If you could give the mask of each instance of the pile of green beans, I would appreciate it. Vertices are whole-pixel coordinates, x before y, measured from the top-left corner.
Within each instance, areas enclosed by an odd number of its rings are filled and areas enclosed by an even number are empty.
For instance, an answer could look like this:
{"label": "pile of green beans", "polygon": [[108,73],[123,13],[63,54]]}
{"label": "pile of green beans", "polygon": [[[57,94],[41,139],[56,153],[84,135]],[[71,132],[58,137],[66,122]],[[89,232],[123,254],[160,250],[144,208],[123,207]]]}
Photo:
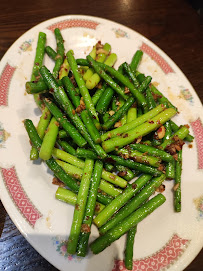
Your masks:
{"label": "pile of green beans", "polygon": [[[141,50],[136,51],[132,58],[131,63],[123,62],[117,70],[113,67],[117,59],[117,55],[111,52],[111,45],[106,42],[103,46],[100,42],[95,45],[85,59],[76,59],[72,50],[65,52],[64,40],[61,32],[57,27],[54,32],[56,40],[56,49],[46,46],[46,34],[39,32],[35,60],[30,81],[26,82],[26,90],[28,94],[33,94],[35,100],[42,112],[39,122],[36,127],[30,119],[24,119],[24,125],[29,137],[31,145],[30,160],[42,159],[52,171],[54,176],[64,184],[64,188],[59,187],[55,195],[56,199],[75,206],[71,228],[67,245],[67,253],[84,257],[87,253],[92,224],[96,225],[101,235],[90,246],[93,253],[98,254],[127,232],[127,239],[125,253],[125,267],[131,271],[133,264],[133,245],[136,238],[137,224],[164,203],[166,198],[160,193],[150,198],[166,179],[174,179],[174,211],[181,212],[181,183],[182,161],[182,147],[186,141],[192,142],[193,137],[189,132],[188,125],[178,126],[172,121],[172,117],[176,115],[178,109],[151,83],[152,77],[139,73],[139,67],[143,54]],[[50,57],[55,64],[51,72],[43,63],[45,57]]]}

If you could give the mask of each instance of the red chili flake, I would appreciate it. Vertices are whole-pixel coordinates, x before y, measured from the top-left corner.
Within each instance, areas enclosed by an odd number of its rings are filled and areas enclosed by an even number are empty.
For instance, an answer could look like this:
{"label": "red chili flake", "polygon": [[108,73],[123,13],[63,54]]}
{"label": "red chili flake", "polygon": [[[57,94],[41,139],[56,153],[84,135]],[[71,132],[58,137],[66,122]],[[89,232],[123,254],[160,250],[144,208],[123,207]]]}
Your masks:
{"label": "red chili flake", "polygon": [[123,139],[124,138],[128,137],[128,133],[127,133],[123,135]]}
{"label": "red chili flake", "polygon": [[75,115],[75,110],[73,108],[72,111],[73,115]]}
{"label": "red chili flake", "polygon": [[81,232],[88,233],[90,232],[90,226],[86,224],[82,224],[81,227]]}
{"label": "red chili flake", "polygon": [[61,187],[64,187],[66,185],[57,178],[55,176],[52,181],[52,184],[57,185]]}
{"label": "red chili flake", "polygon": [[45,121],[48,117],[48,113],[46,111],[44,118]]}
{"label": "red chili flake", "polygon": [[180,184],[178,183],[174,185],[173,190],[175,191],[179,188]]}
{"label": "red chili flake", "polygon": [[165,170],[165,168],[163,164],[160,164],[158,168],[158,170],[163,171]]}
{"label": "red chili flake", "polygon": [[160,120],[157,120],[157,124],[161,125],[159,124],[161,124]]}
{"label": "red chili flake", "polygon": [[107,162],[111,163],[115,163],[116,162],[113,158],[109,157],[105,159],[106,162],[109,163]]}
{"label": "red chili flake", "polygon": [[173,155],[173,157],[177,162],[178,158],[178,154],[177,153]]}
{"label": "red chili flake", "polygon": [[127,175],[127,171],[120,171],[118,174],[118,176],[122,177]]}
{"label": "red chili flake", "polygon": [[137,185],[136,183],[133,183],[132,186],[133,189],[136,189]]}
{"label": "red chili flake", "polygon": [[115,180],[116,176],[112,174],[110,175],[110,179]]}
{"label": "red chili flake", "polygon": [[77,210],[79,210],[79,205],[80,204],[76,203],[75,208]]}
{"label": "red chili flake", "polygon": [[155,122],[151,120],[149,121],[148,122],[148,123],[153,124]]}
{"label": "red chili flake", "polygon": [[165,190],[165,186],[166,185],[162,184],[157,188],[156,187],[156,192],[163,193]]}
{"label": "red chili flake", "polygon": [[189,148],[193,148],[193,145],[191,144],[188,145]]}
{"label": "red chili flake", "polygon": [[80,175],[78,174],[73,174],[73,177],[76,179],[80,179]]}
{"label": "red chili flake", "polygon": [[95,212],[99,212],[100,210],[100,205],[97,203],[95,207]]}
{"label": "red chili flake", "polygon": [[126,94],[130,93],[130,91],[128,87],[125,87],[124,90],[125,95]]}

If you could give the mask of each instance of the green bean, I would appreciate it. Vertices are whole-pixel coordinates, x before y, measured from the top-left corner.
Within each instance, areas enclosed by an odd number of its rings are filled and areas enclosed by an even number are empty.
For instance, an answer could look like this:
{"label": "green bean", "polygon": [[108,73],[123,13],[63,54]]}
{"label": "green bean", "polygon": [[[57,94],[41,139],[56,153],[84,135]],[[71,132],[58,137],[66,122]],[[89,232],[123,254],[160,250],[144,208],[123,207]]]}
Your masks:
{"label": "green bean", "polygon": [[[85,168],[84,167],[84,161],[74,156],[59,149],[55,148],[54,149],[52,153],[55,157],[73,165],[81,169]],[[123,188],[125,188],[127,184],[126,180],[122,179],[121,177],[117,176],[114,174],[103,169],[102,174],[102,178],[107,181]]]}
{"label": "green bean", "polygon": [[45,51],[50,58],[55,61],[57,54],[54,49],[49,46],[46,46],[45,49]]}
{"label": "green bean", "polygon": [[134,73],[136,71],[139,64],[143,55],[143,52],[141,50],[137,50],[132,59],[130,66]]}
{"label": "green bean", "polygon": [[137,117],[137,108],[132,106],[128,111],[127,114],[127,123],[128,123],[135,120]]}
{"label": "green bean", "polygon": [[105,89],[99,100],[97,104],[96,109],[99,114],[102,114],[106,112],[111,101],[114,94],[114,90],[111,88],[109,87]]}
{"label": "green bean", "polygon": [[[99,84],[101,78],[100,78],[99,74],[95,73],[86,81],[86,86],[88,89],[92,89],[98,85],[98,82]],[[103,50],[107,52],[105,53],[103,53],[103,52],[97,55],[96,60],[99,62],[103,63],[105,61],[106,57],[110,51],[111,50],[111,46],[107,43],[105,45],[104,43]],[[112,65],[114,64],[113,59],[114,61],[114,58],[107,62],[110,64],[112,63]],[[117,57],[115,60],[116,61]]]}
{"label": "green bean", "polygon": [[132,97],[130,97],[121,108],[106,121],[103,125],[103,129],[106,130],[110,129],[116,122],[117,121],[123,116],[132,105],[134,102],[134,98]]}
{"label": "green bean", "polygon": [[63,114],[61,110],[49,99],[45,98],[44,101],[46,105],[50,111],[63,128],[68,134],[79,147],[84,147],[82,146],[86,145],[86,140],[81,136],[77,130],[67,119]]}
{"label": "green bean", "polygon": [[[81,113],[81,117],[83,122],[84,123],[86,128],[94,143],[97,144],[101,142],[101,138],[99,132],[95,126],[94,122],[93,121],[89,115],[87,110],[83,110]],[[103,156],[103,153],[102,154]]]}
{"label": "green bean", "polygon": [[[152,77],[151,76],[147,76],[145,79],[140,85],[138,89],[139,92],[142,93],[147,89],[152,79]],[[148,108],[147,108],[148,110],[150,109]]]}
{"label": "green bean", "polygon": [[[80,186],[75,207],[74,212],[70,234],[68,239],[67,248],[67,252],[71,254],[75,254],[76,252],[78,242],[83,219],[85,212],[86,208],[86,204],[89,190],[92,173],[94,164],[94,161],[90,159],[86,159],[85,161],[84,172],[83,176],[81,180]],[[96,205],[96,196],[95,198],[95,203]],[[95,206],[94,207],[93,211],[94,213]]]}
{"label": "green bean", "polygon": [[174,179],[175,177],[175,160],[174,160],[170,162],[166,165],[166,169],[165,172],[166,170],[166,175],[167,179]]}
{"label": "green bean", "polygon": [[114,166],[112,164],[108,163],[104,163],[104,166],[105,170],[110,171],[108,172],[113,172],[114,168]]}
{"label": "green bean", "polygon": [[176,161],[175,172],[175,178],[174,195],[174,207],[176,212],[180,212],[181,210],[181,181],[182,165],[182,151],[181,149],[178,153],[178,160]]}
{"label": "green bean", "polygon": [[[139,92],[137,88],[131,83],[129,79],[117,71],[113,68],[108,66],[103,63],[97,63],[95,64],[95,62],[93,59],[92,61],[90,57],[87,57],[88,61],[90,61],[90,64],[95,66],[96,65],[98,65],[100,67],[100,71],[103,69],[104,72],[107,71],[115,78],[120,82],[127,87],[128,87],[132,94],[136,99],[138,103],[144,110],[145,111],[149,110],[148,109],[147,105],[146,100],[143,94]],[[123,97],[121,97],[125,99],[127,98]],[[100,72],[99,74],[101,75]],[[105,80],[104,77],[103,79]],[[109,84],[111,87],[110,83]],[[116,89],[115,90],[116,92]]]}
{"label": "green bean", "polygon": [[84,218],[82,224],[80,236],[77,249],[77,255],[80,256],[85,257],[87,252],[88,246],[88,242],[91,230],[91,227],[95,208],[96,204],[96,197],[101,178],[102,171],[103,167],[103,163],[101,161],[97,160],[95,163],[93,174],[88,197],[87,204],[85,211]]}
{"label": "green bean", "polygon": [[29,82],[26,82],[25,89],[26,87],[26,92],[29,94],[34,94],[43,92],[47,91],[47,85],[43,82],[45,81],[33,81]]}
{"label": "green bean", "polygon": [[[88,126],[85,128],[85,127],[82,121],[78,115],[76,114],[72,104],[71,103],[64,90],[62,87],[58,86],[56,82],[46,67],[41,67],[40,71],[43,77],[50,89],[52,89],[52,93],[72,121],[76,127],[80,132],[83,135],[81,136],[78,131],[79,136],[83,138],[83,141],[86,140],[89,144],[101,158],[105,158],[106,154],[100,145],[96,145],[93,140],[92,137],[92,131],[90,135],[90,128],[93,129],[93,137],[96,141],[96,142],[100,141],[100,136],[98,130],[95,128],[94,130],[94,125],[91,121],[91,125],[89,128],[90,118],[86,120],[87,116],[87,113],[86,116],[85,111],[81,113],[81,116],[84,122],[83,114],[84,116],[85,115],[85,120],[86,124],[88,120]],[[55,106],[53,110],[58,112],[59,115],[59,110]],[[87,128],[89,132],[87,132],[86,128]],[[79,145],[77,146],[81,147],[83,146]],[[62,80],[69,81],[65,79],[64,79]],[[53,105],[48,105],[53,107]],[[78,138],[75,138],[74,141]],[[62,117],[59,118],[62,119]]]}
{"label": "green bean", "polygon": [[[141,136],[144,136],[157,129],[163,124],[170,119],[176,114],[176,112],[173,108],[169,108],[159,114],[147,122],[142,124],[139,126],[129,131],[123,135],[112,138],[102,143],[103,148],[107,153],[111,151],[115,150],[116,147],[119,148],[131,143],[137,138]],[[132,123],[126,124],[129,125],[134,122],[130,122]],[[110,134],[112,134],[111,131]]]}
{"label": "green bean", "polygon": [[164,150],[167,146],[174,142],[174,136],[178,136],[179,139],[183,140],[189,133],[189,131],[187,127],[186,126],[182,126],[181,128],[168,139],[163,142],[159,147],[159,148]]}
{"label": "green bean", "polygon": [[97,89],[95,93],[92,97],[92,101],[95,106],[96,106],[99,100],[106,88],[106,83],[103,83],[102,87],[100,88],[102,89]]}
{"label": "green bean", "polygon": [[64,58],[64,60],[60,68],[59,73],[59,80],[62,80],[63,77],[68,76],[70,70],[70,66],[66,58]]}
{"label": "green bean", "polygon": [[68,76],[64,76],[66,77],[63,77],[62,81],[67,93],[72,101],[72,102],[76,109],[80,104],[80,96],[73,84]]}
{"label": "green bean", "polygon": [[152,180],[148,182],[144,188],[137,193],[131,200],[116,213],[114,217],[101,227],[99,229],[100,234],[104,234],[108,231],[114,227],[120,222],[122,221],[132,213],[145,202],[148,200],[148,199],[162,183],[165,179],[165,175],[163,174],[159,177],[153,178]]}
{"label": "green bean", "polygon": [[[37,129],[37,133],[42,140],[45,134],[45,132],[50,122],[51,117],[51,113],[50,112],[47,108],[48,107],[45,107],[42,112],[42,114],[40,118],[39,122],[36,129]],[[38,151],[32,146],[30,153],[30,160],[37,160],[39,156]]]}
{"label": "green bean", "polygon": [[64,47],[64,43],[63,38],[61,34],[60,29],[56,28],[55,28],[54,32],[56,40],[57,46],[57,56],[55,58],[55,65],[53,69],[53,76],[56,80],[57,79],[59,75],[59,71],[64,60],[64,51],[65,51]]}
{"label": "green bean", "polygon": [[[54,172],[55,176],[71,189],[76,192],[79,190],[79,186],[78,186],[76,181],[69,176],[67,174],[58,164],[53,158],[48,159],[50,160],[46,160],[46,163],[49,168]],[[31,120],[27,119],[25,120],[24,121],[24,125],[25,127],[31,142],[34,147],[39,151],[41,147],[42,141],[39,136],[36,129],[33,124]]]}
{"label": "green bean", "polygon": [[49,125],[47,129],[47,131],[44,137],[43,138],[42,144],[40,149],[39,156],[41,159],[46,160],[50,159],[52,157],[52,153],[54,146],[56,142],[58,131],[59,127],[58,129],[59,124],[58,123],[54,117],[52,117],[52,118]]}
{"label": "green bean", "polygon": [[115,185],[120,186],[118,187],[125,188],[127,185],[127,181],[120,177],[115,175],[116,174],[114,174],[103,169],[102,174],[102,178],[109,182],[114,184]]}
{"label": "green bean", "polygon": [[148,105],[149,110],[150,110],[156,107],[156,103],[151,92],[151,89],[148,87],[146,90],[146,98]]}
{"label": "green bean", "polygon": [[81,66],[85,66],[90,67],[90,65],[88,61],[86,60],[88,59],[84,59],[80,58],[81,59],[76,59],[76,61],[77,65]]}
{"label": "green bean", "polygon": [[142,108],[139,107],[137,110],[137,117],[141,117],[143,115]]}
{"label": "green bean", "polygon": [[166,122],[164,126],[165,128],[165,134],[163,140],[166,140],[170,138],[172,134],[172,129],[171,128],[170,121]]}
{"label": "green bean", "polygon": [[[177,125],[171,120],[170,119],[171,130],[172,128],[173,132],[177,132],[178,131],[180,127]],[[185,138],[186,141],[191,142],[193,141],[194,137],[192,135],[188,134]]]}
{"label": "green bean", "polygon": [[57,143],[61,146],[64,151],[69,153],[73,155],[76,155],[76,151],[75,150],[68,142],[60,140],[57,140]]}
{"label": "green bean", "polygon": [[164,110],[165,108],[165,106],[164,105],[160,105],[148,112],[131,122],[126,124],[125,125],[115,129],[107,132],[102,135],[101,136],[101,140],[104,141],[109,138],[111,138],[115,137],[119,134],[126,133],[131,130],[144,123],[150,119],[154,117]]}
{"label": "green bean", "polygon": [[[86,72],[84,73],[83,78],[86,82],[94,73],[94,70],[92,68],[88,68]],[[96,45],[95,45],[90,53],[91,56],[94,60],[96,57]]]}
{"label": "green bean", "polygon": [[166,152],[162,150],[160,150],[154,147],[143,144],[131,144],[130,147],[131,148],[134,150],[137,150],[143,153],[146,153],[153,156],[161,158],[163,161],[170,162],[174,161],[174,160],[173,156]]}
{"label": "green bean", "polygon": [[125,61],[123,64],[123,67],[125,71],[129,77],[132,81],[132,82],[137,89],[139,87],[139,83],[132,69],[131,68],[130,64],[129,66]]}
{"label": "green bean", "polygon": [[[39,69],[42,65],[44,57],[45,49],[46,38],[46,34],[42,32],[39,32],[37,44],[35,57],[32,71],[31,80],[32,81],[38,81],[39,75]],[[34,99],[37,105],[40,109],[42,109],[44,105],[39,95],[40,94],[35,93],[34,95]]]}
{"label": "green bean", "polygon": [[152,92],[153,93],[157,95],[158,95],[158,101],[161,103],[166,103],[167,105],[167,107],[175,109],[177,112],[177,108],[163,95],[152,83],[150,87]]}
{"label": "green bean", "polygon": [[91,115],[95,117],[98,122],[98,117],[93,103],[91,97],[87,88],[86,88],[84,80],[82,78],[78,72],[78,67],[76,63],[75,59],[71,51],[68,51],[67,55],[68,61],[70,65],[72,71],[78,86],[81,94],[83,96],[86,107],[86,108],[91,114]]}
{"label": "green bean", "polygon": [[133,227],[127,232],[126,248],[125,251],[125,266],[128,270],[132,270],[133,268],[133,253],[134,241],[135,235],[137,231],[137,225]]}
{"label": "green bean", "polygon": [[111,49],[111,45],[107,43],[105,43],[103,47],[103,52],[99,53],[96,57],[96,60],[99,62],[103,63],[105,60],[108,54],[110,53]]}
{"label": "green bean", "polygon": [[75,156],[68,153],[62,150],[55,148],[54,148],[52,153],[54,157],[55,156],[58,159],[62,160],[81,169],[85,168],[84,167],[84,161],[80,159]]}
{"label": "green bean", "polygon": [[166,198],[161,194],[159,194],[153,198],[146,203],[133,213],[127,217],[127,218],[112,229],[107,233],[105,235],[101,236],[94,241],[90,246],[91,249],[94,254],[97,254],[102,251],[112,243],[118,239],[124,234],[150,214],[161,205],[165,202]]}
{"label": "green bean", "polygon": [[[87,60],[88,60],[90,64],[101,78],[103,78],[108,85],[109,83],[109,86],[115,90],[122,98],[126,100],[128,97],[116,82],[107,74],[106,73],[106,72],[98,65],[103,63],[96,62],[95,60],[94,60],[89,56],[87,56]],[[110,66],[103,64],[108,67]]]}
{"label": "green bean", "polygon": [[136,71],[136,76],[140,84],[145,80],[145,75]]}
{"label": "green bean", "polygon": [[129,159],[125,159],[121,157],[114,155],[108,155],[107,162],[109,162],[115,164],[121,165],[127,167],[131,169],[134,169],[140,172],[147,173],[145,174],[150,174],[154,176],[160,176],[162,172],[156,168],[154,168],[154,167],[139,163]]}
{"label": "green bean", "polygon": [[40,74],[39,73],[39,69],[42,65],[44,57],[45,49],[46,38],[46,34],[42,32],[39,32],[37,44],[36,53],[34,61],[34,63],[32,71],[31,81],[35,81]]}
{"label": "green bean", "polygon": [[136,150],[129,150],[125,148],[124,148],[117,150],[117,154],[121,156],[121,157],[128,158],[132,159],[133,161],[138,162],[140,163],[149,165],[153,167],[159,167],[160,165],[161,159],[156,157],[147,155],[148,154],[143,154],[143,153]]}
{"label": "green bean", "polygon": [[77,194],[76,194],[73,192],[67,189],[60,187],[59,186],[55,194],[55,198],[61,201],[68,203],[72,205],[75,205],[77,200]]}
{"label": "green bean", "polygon": [[153,177],[150,175],[143,175],[137,179],[133,184],[129,185],[128,186],[123,192],[123,193],[119,195],[108,205],[103,209],[101,213],[97,215],[94,219],[94,223],[95,223],[97,227],[100,227],[106,223],[108,219],[112,217],[113,214],[117,211],[123,206],[125,205],[128,200],[130,200],[143,186]]}
{"label": "green bean", "polygon": [[112,67],[115,63],[117,59],[117,55],[115,53],[111,53],[107,58],[104,63],[107,65]]}
{"label": "green bean", "polygon": [[67,137],[68,137],[68,136],[65,130],[59,130],[58,137],[58,138],[63,139]]}
{"label": "green bean", "polygon": [[95,160],[98,159],[98,155],[93,151],[89,149],[79,148],[77,148],[76,152],[76,156],[80,158],[87,158]]}
{"label": "green bean", "polygon": [[125,180],[129,182],[130,181],[135,177],[135,174],[128,168],[121,165],[117,165],[115,166],[118,171],[119,171],[118,175],[125,179]]}
{"label": "green bean", "polygon": [[[77,194],[76,194],[73,192],[65,188],[59,187],[58,188],[55,194],[56,199],[57,199],[64,202],[68,203],[72,205],[75,205],[77,200]],[[95,215],[99,213],[99,212],[106,206],[98,202],[96,202],[95,213]]]}

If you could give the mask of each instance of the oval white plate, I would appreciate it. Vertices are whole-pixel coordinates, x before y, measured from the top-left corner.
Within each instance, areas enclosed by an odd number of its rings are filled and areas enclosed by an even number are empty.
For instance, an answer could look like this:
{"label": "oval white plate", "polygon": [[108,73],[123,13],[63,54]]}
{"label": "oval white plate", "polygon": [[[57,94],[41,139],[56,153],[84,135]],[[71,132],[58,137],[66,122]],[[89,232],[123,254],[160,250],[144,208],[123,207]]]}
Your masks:
{"label": "oval white plate", "polygon": [[[166,268],[173,271],[182,270],[195,258],[202,246],[203,230],[202,226],[203,216],[203,127],[201,122],[202,112],[202,105],[193,88],[181,71],[169,57],[150,41],[136,32],[122,25],[103,19],[95,17],[75,15],[70,15],[52,19],[37,25],[19,38],[6,53],[0,64],[0,168],[1,173],[0,186],[1,199],[7,211],[17,227],[30,243],[39,253],[60,270],[86,270],[90,271],[125,270],[123,263],[123,253],[125,245],[125,236],[113,244],[100,254],[96,256],[90,253],[86,258],[82,259],[66,254],[66,241],[69,233],[74,208],[64,203],[57,201],[54,197],[57,187],[52,184],[52,175],[43,163],[29,161],[30,144],[22,122],[26,118],[30,118],[37,125],[40,113],[35,104],[32,95],[26,95],[24,87],[26,81],[30,79],[39,30],[47,33],[47,44],[55,48],[54,27],[60,27],[64,38],[66,50],[73,49],[76,57],[84,57],[98,40],[110,43],[113,51],[118,55],[117,67],[124,61],[130,62],[135,51],[140,48],[145,52],[139,70],[152,77],[154,82],[158,83],[157,87],[178,107],[180,114],[174,118],[177,124],[183,124],[190,123],[190,131],[196,138],[190,149],[186,143],[183,152],[182,197],[182,213],[175,213],[173,209],[173,182],[165,181],[166,187],[164,194],[167,199],[166,203],[140,224],[136,235],[134,249],[134,265],[133,270],[162,270]],[[45,63],[51,70],[54,64],[46,55]],[[98,235],[97,229],[93,225],[91,241]]]}

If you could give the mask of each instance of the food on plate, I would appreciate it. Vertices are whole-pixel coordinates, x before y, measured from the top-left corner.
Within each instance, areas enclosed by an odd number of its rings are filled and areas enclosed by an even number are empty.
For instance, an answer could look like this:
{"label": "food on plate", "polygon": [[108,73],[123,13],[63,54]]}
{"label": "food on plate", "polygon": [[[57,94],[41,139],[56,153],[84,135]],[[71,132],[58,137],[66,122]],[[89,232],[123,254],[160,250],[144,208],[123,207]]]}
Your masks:
{"label": "food on plate", "polygon": [[[136,238],[137,224],[164,203],[166,199],[162,193],[164,189],[163,183],[165,179],[174,179],[174,211],[181,212],[181,190],[182,148],[186,141],[191,142],[194,138],[189,133],[189,125],[177,126],[172,119],[177,113],[177,108],[151,83],[152,77],[139,73],[139,64],[142,59],[143,52],[139,50],[133,55],[131,63],[124,62],[117,69],[113,68],[118,56],[112,52],[111,44],[98,42],[93,47],[86,59],[76,59],[71,49],[66,54],[62,34],[57,27],[54,32],[56,40],[56,51],[46,44],[46,34],[39,32],[35,59],[30,82],[26,82],[26,91],[33,96],[42,113],[36,128],[31,120],[25,118],[24,123],[32,146],[30,154],[30,160],[43,159],[54,175],[62,186],[57,189],[56,198],[75,206],[72,224],[66,252],[84,257],[88,253],[89,239],[93,222],[97,226],[100,236],[89,247],[96,255],[127,232],[127,239],[125,253],[125,264],[127,269],[132,269],[134,239]],[[43,65],[44,57],[50,57],[55,63],[53,70]],[[155,192],[159,194],[152,197]]]}

